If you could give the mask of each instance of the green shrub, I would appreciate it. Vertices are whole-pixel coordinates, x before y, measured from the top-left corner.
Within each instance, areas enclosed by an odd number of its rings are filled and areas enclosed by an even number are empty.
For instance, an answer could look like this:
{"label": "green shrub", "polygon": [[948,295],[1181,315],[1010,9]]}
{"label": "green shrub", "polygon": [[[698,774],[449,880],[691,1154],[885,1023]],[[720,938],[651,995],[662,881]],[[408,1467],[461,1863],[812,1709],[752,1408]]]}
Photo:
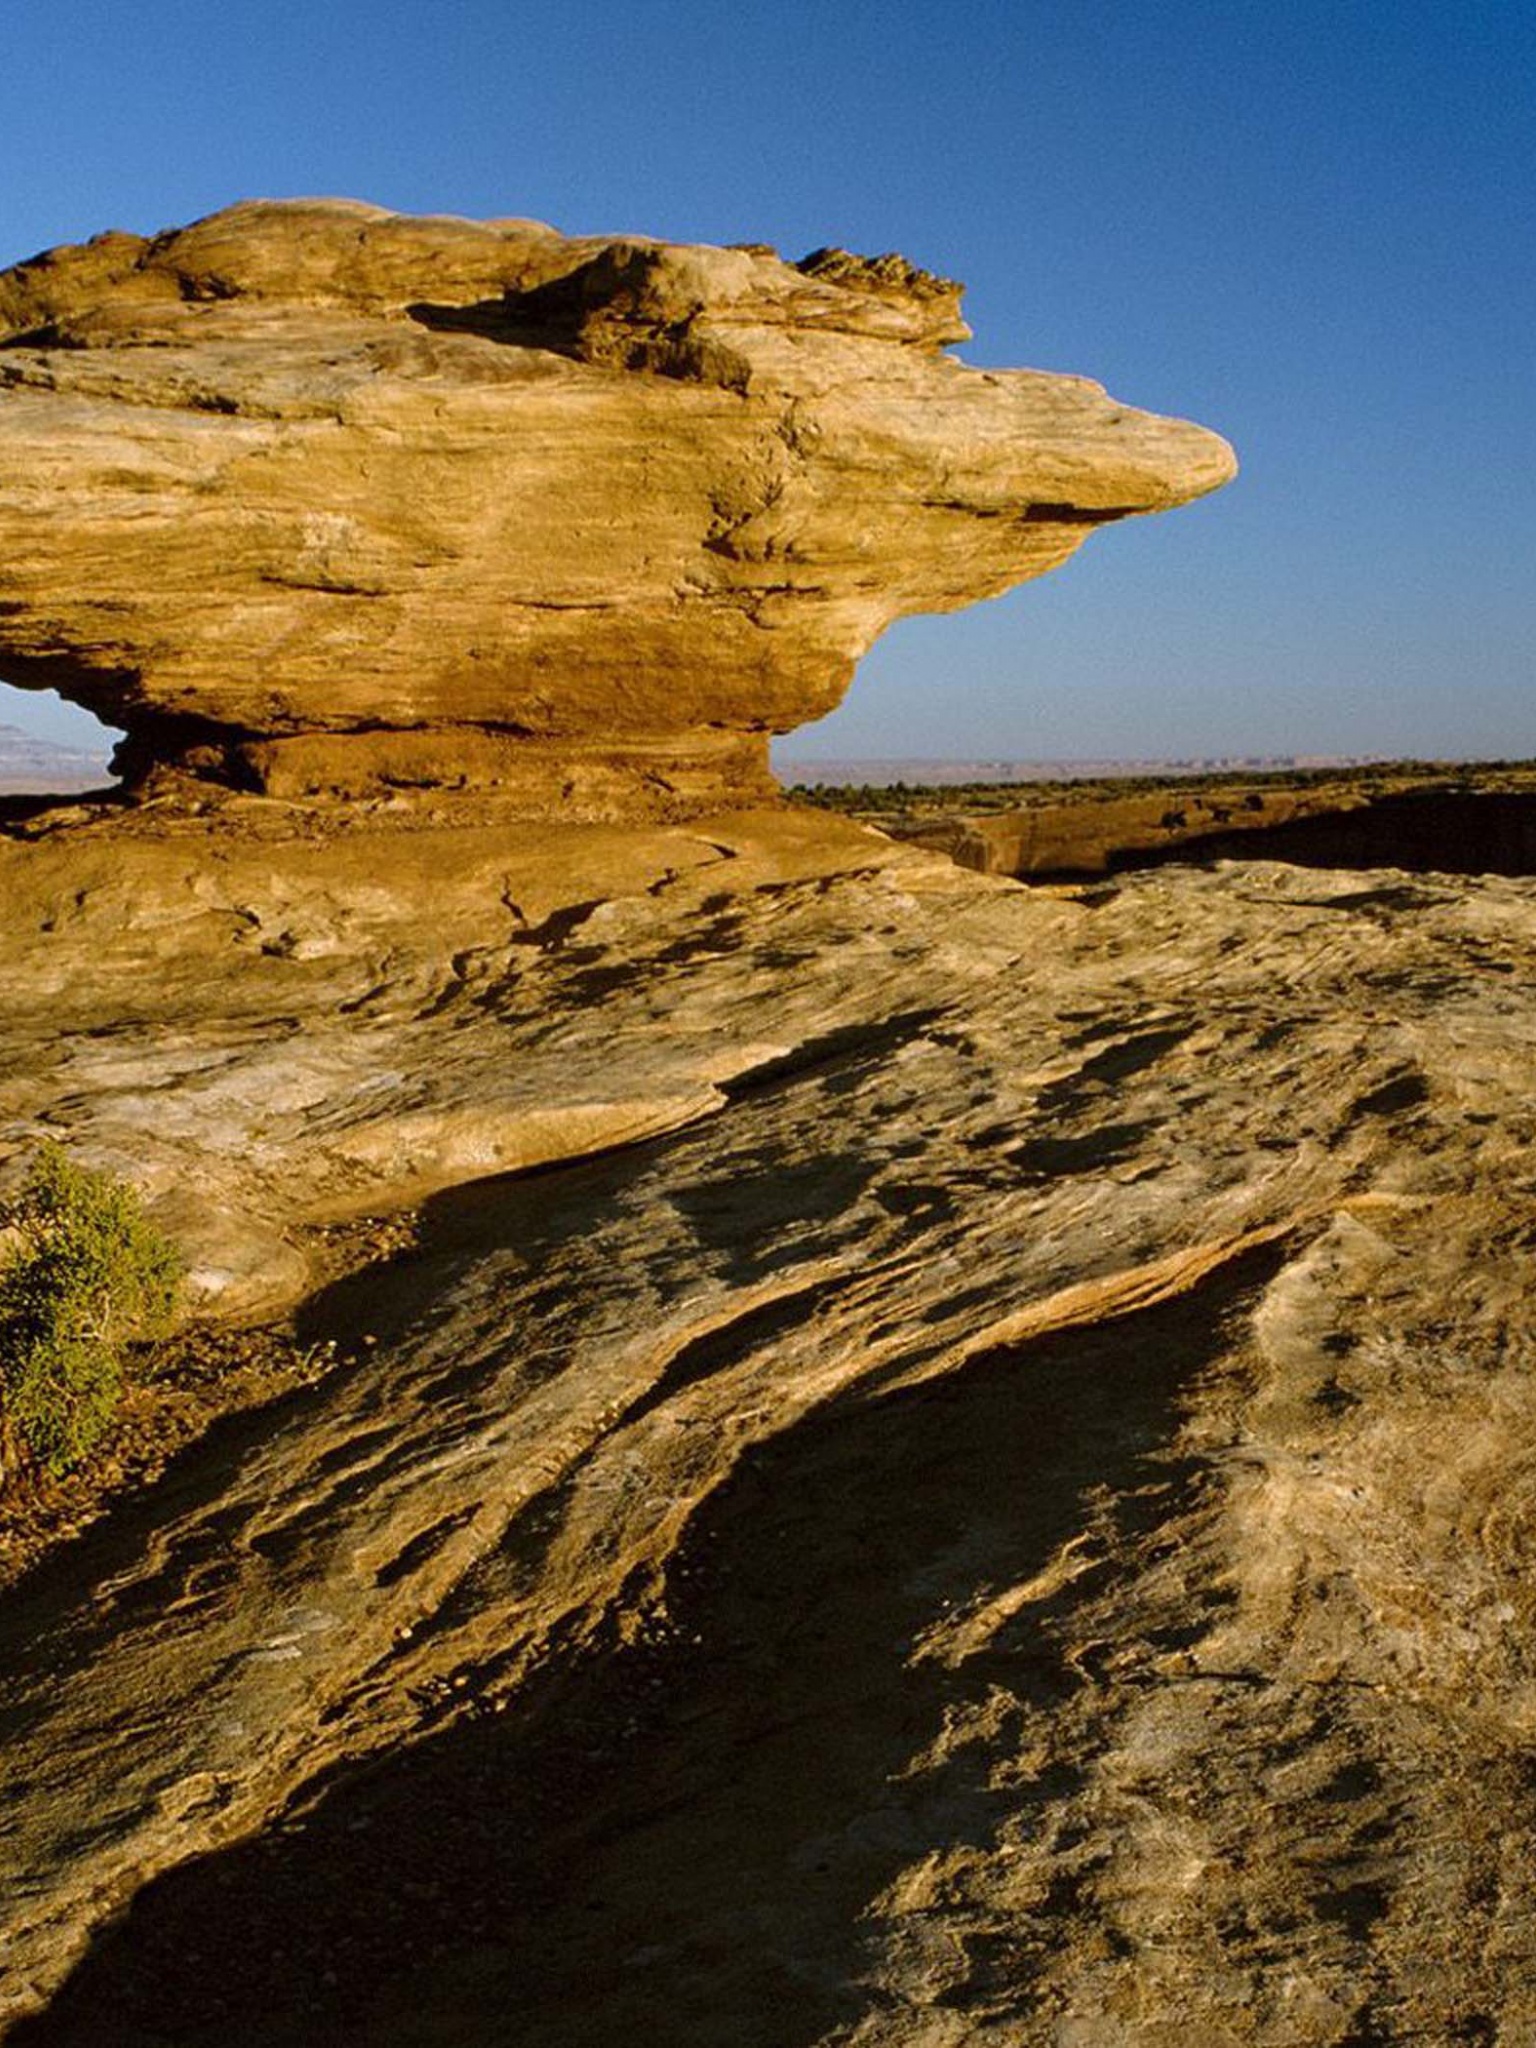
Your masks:
{"label": "green shrub", "polygon": [[0,1258],[0,1445],[7,1477],[23,1461],[61,1473],[87,1452],[113,1418],[122,1388],[122,1350],[129,1341],[162,1333],[174,1314],[180,1287],[180,1262],[173,1246],[144,1216],[135,1192],[109,1175],[76,1166],[56,1143],[43,1148],[21,1193],[0,1214],[15,1236]]}

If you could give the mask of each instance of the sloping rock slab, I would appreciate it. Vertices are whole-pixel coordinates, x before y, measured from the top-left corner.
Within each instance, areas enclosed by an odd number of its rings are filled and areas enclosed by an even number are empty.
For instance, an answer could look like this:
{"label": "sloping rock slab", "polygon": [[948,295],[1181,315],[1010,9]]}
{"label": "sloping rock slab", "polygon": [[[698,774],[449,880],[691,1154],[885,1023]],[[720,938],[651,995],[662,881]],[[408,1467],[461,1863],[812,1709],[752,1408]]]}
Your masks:
{"label": "sloping rock slab", "polygon": [[[674,1103],[625,1149],[431,1197],[417,1248],[312,1304],[311,1331],[375,1337],[351,1367],[210,1444],[10,1597],[4,1651],[10,2011],[52,2005],[17,2041],[479,2042],[506,2029],[561,2046],[665,2031],[676,2042],[1336,2043],[1344,2038],[1518,2038],[1535,2027],[1530,1544],[1533,883],[1299,872],[1255,862],[1036,894],[853,834],[829,851],[742,818],[637,860],[626,887],[589,882],[448,980],[409,960],[395,995],[364,948],[253,954],[186,921],[187,957],[239,959],[244,994],[220,1047],[131,1012],[105,1037],[85,995],[60,1038],[54,1109],[84,1146],[113,1129],[146,1143],[158,1084],[183,1173],[283,1208],[254,1100],[295,1059],[302,1078],[271,1105],[298,1217],[370,1132],[373,1195],[409,1185],[433,1117],[522,1088],[580,1128],[596,1103]],[[343,994],[318,1073],[278,1021]],[[262,867],[248,845],[230,857],[242,893]]]}

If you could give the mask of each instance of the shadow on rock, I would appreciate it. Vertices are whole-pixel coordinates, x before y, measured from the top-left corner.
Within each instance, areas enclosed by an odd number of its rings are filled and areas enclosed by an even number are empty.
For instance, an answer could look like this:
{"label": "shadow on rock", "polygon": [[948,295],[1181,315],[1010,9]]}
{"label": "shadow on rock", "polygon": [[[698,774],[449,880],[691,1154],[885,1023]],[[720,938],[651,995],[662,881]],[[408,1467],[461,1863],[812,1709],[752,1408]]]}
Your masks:
{"label": "shadow on rock", "polygon": [[491,1699],[409,1751],[348,1775],[272,1832],[159,1878],[100,1940],[46,2014],[15,2034],[19,2048],[174,2043],[526,2043],[555,2048],[654,2040],[735,2048],[804,2048],[867,2011],[873,1901],[931,1851],[992,1839],[1070,1792],[1079,1759],[997,1781],[998,1744],[948,1739],[967,1715],[995,1709],[1040,1732],[1088,1680],[1063,1654],[1076,1592],[1070,1586],[963,1662],[917,1654],[927,1632],[965,1608],[1027,1583],[1088,1523],[1109,1537],[1096,1595],[1147,1530],[1186,1509],[1205,1476],[1176,1446],[1187,1386],[1229,1351],[1231,1325],[1280,1254],[1253,1254],[1181,1299],[1116,1322],[989,1354],[939,1382],[874,1398],[842,1397],[750,1455],[690,1524],[670,1565],[664,1614],[637,1602],[613,1620],[605,1653],[551,1665],[502,1713]]}

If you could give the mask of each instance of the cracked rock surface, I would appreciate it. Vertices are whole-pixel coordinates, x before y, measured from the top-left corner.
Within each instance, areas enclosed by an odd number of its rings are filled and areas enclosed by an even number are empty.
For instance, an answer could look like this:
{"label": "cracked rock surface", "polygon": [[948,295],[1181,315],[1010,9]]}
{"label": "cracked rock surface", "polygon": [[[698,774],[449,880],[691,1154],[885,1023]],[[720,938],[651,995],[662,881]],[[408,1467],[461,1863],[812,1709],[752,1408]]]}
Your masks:
{"label": "cracked rock surface", "polygon": [[0,658],[9,681],[55,688],[129,732],[122,766],[141,784],[167,768],[280,795],[462,785],[499,789],[531,816],[674,819],[768,795],[767,738],[832,710],[871,641],[899,616],[954,609],[1058,565],[1099,525],[1197,498],[1233,474],[1232,450],[1208,430],[1128,408],[1082,377],[970,368],[945,350],[967,336],[956,286],[903,262],[820,251],[795,266],[766,251],[560,234],[536,222],[418,219],[347,201],[248,202],[155,238],[111,233],[0,272]]}
{"label": "cracked rock surface", "polygon": [[0,1671],[8,1771],[6,1993],[18,2043],[445,2043],[1020,2044],[1526,2042],[1536,2038],[1531,1251],[1536,883],[1223,861],[1035,892],[823,819],[744,813],[646,833],[511,834],[465,821],[340,836],[318,887],[281,806],[234,799],[200,827],[222,851],[188,877],[178,812],[60,826],[3,846],[38,978],[6,1015],[6,1144],[53,1124],[89,1159],[132,1162],[230,1307],[302,1294],[301,1224],[353,1204],[421,1203],[416,1247],[308,1298],[304,1331],[376,1338],[348,1367],[213,1436],[8,1594]]}

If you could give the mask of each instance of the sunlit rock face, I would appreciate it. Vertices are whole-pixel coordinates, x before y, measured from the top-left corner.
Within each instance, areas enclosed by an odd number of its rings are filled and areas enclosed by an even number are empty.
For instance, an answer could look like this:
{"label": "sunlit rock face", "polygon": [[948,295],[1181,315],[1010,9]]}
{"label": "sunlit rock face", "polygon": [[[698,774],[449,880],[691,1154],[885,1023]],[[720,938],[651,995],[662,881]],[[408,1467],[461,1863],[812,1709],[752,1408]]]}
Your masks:
{"label": "sunlit rock face", "polygon": [[0,1635],[6,1897],[0,2012],[7,2048],[190,2044],[743,2048],[1301,2048],[1536,2039],[1535,1345],[1531,1309],[1536,880],[1302,870],[1260,861],[1161,868],[1037,891],[793,808],[658,828],[425,826],[426,805],[325,807],[337,829],[295,842],[292,805],[233,797],[60,817],[0,838],[0,1193],[43,1130],[140,1186],[205,1292],[241,1314],[312,1289],[327,1219],[418,1204],[414,1245],[309,1298],[300,1328],[344,1357],[316,1383],[216,1432],[7,1595]]}
{"label": "sunlit rock face", "polygon": [[895,619],[988,598],[1065,560],[1093,526],[1196,498],[1232,475],[1231,450],[1205,429],[1125,408],[1083,378],[972,369],[944,351],[967,336],[956,287],[902,261],[823,251],[793,266],[766,250],[564,236],[536,222],[403,217],[351,201],[250,202],[152,239],[114,232],[0,273],[0,662],[11,681],[54,687],[128,731],[123,766],[140,782],[166,767],[285,795],[469,784],[520,794],[528,811],[580,816],[682,815],[769,790],[766,739],[831,710],[868,645]]}
{"label": "sunlit rock face", "polygon": [[[1035,808],[956,839],[980,866],[1096,872],[1039,890],[791,805],[613,826],[516,812],[681,809],[751,780],[764,729],[830,703],[855,651],[900,610],[960,603],[1058,560],[1092,523],[1208,488],[1230,459],[1199,430],[1119,413],[1089,385],[954,364],[954,291],[897,264],[567,241],[527,224],[418,223],[333,207],[248,208],[152,245],[118,236],[0,278],[0,674],[52,682],[125,722],[143,776],[204,775],[196,800],[17,807],[0,819],[0,1199],[45,1137],[132,1181],[182,1252],[199,1317],[297,1316],[304,1381],[212,1429],[131,1492],[114,1438],[94,1498],[61,1489],[51,1554],[0,1518],[0,1732],[7,1768],[0,2032],[14,2048],[189,2043],[719,2048],[1235,2048],[1536,2041],[1536,1366],[1531,1311],[1536,880],[1463,868],[1529,845],[1507,782],[1484,838],[1433,797],[1289,817],[1274,834],[1389,816],[1410,876],[1235,861],[1112,873],[1126,848],[1222,847],[1230,791],[1083,798],[1086,825]],[[467,782],[455,801],[297,803],[214,787],[220,776],[297,791]],[[179,1398],[156,1359],[140,1418]]]}

